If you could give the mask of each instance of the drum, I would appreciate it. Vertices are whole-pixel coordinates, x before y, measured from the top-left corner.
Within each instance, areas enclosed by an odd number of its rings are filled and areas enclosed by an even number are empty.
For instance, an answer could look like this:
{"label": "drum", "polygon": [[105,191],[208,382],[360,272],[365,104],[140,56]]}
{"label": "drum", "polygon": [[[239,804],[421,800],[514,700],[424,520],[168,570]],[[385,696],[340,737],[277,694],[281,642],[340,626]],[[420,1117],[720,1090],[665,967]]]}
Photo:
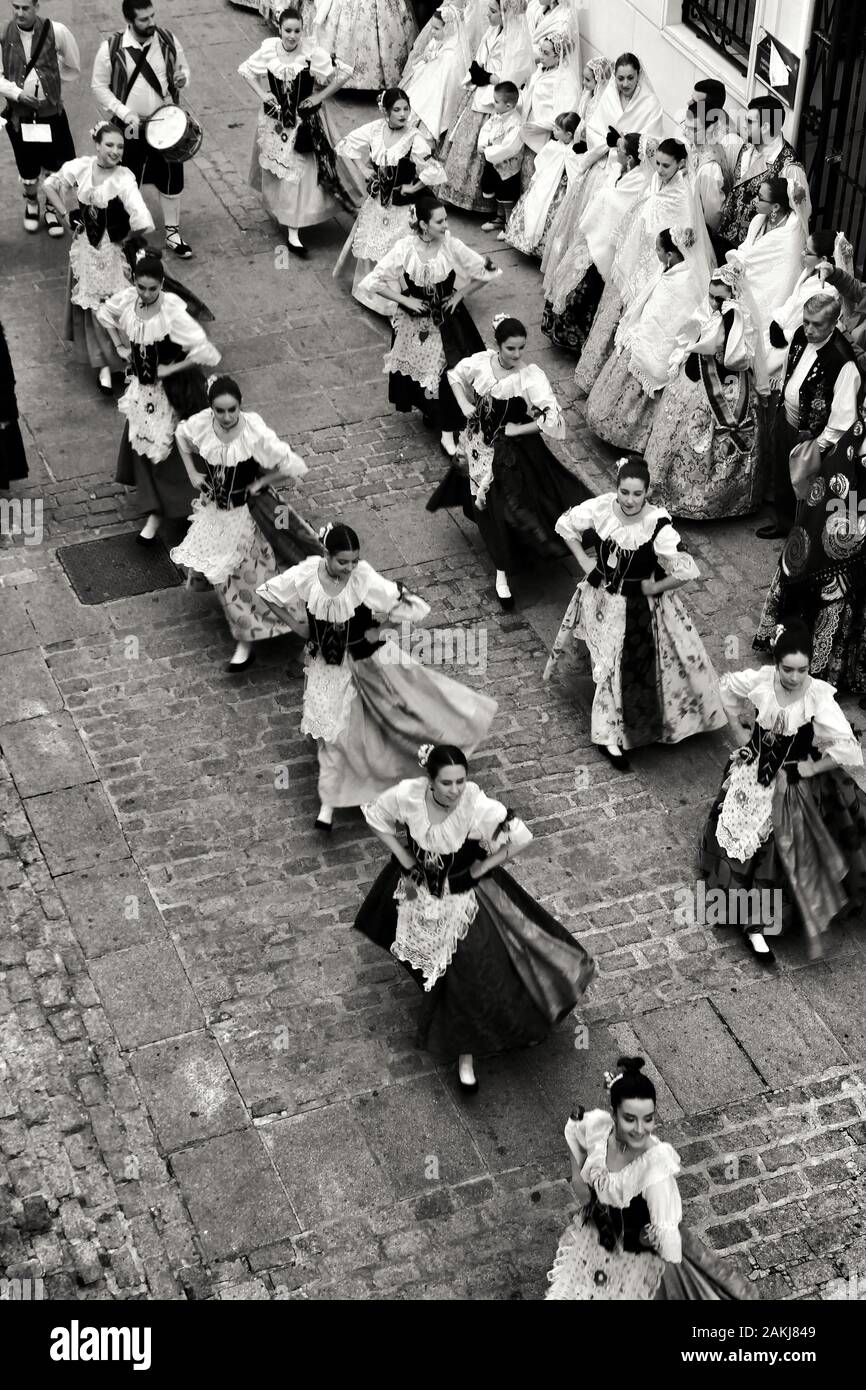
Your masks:
{"label": "drum", "polygon": [[185,162],[194,157],[200,148],[203,140],[203,131],[201,125],[189,111],[173,104],[165,104],[157,109],[144,123],[143,136],[148,145],[170,162]]}

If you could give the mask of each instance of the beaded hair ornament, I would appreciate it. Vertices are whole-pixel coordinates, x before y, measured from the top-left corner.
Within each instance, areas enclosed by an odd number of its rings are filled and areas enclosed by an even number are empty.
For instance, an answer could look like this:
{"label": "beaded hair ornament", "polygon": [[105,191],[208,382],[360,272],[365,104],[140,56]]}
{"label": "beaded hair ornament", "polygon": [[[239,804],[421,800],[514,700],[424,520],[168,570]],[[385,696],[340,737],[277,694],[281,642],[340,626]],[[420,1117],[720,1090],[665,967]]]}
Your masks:
{"label": "beaded hair ornament", "polygon": [[683,254],[695,245],[695,233],[692,227],[675,225],[670,228],[670,233],[671,239],[675,247]]}
{"label": "beaded hair ornament", "polygon": [[[89,132],[91,139],[96,142],[101,138],[102,134],[107,131],[116,129],[111,121],[103,119],[96,122]],[[118,129],[117,134],[123,134]]]}
{"label": "beaded hair ornament", "polygon": [[434,747],[433,743],[426,743],[419,746],[417,753],[417,759],[420,766],[426,770],[428,761]]}
{"label": "beaded hair ornament", "polygon": [[330,533],[333,529],[334,522],[328,522],[318,530],[317,535],[319,540],[324,543]]}

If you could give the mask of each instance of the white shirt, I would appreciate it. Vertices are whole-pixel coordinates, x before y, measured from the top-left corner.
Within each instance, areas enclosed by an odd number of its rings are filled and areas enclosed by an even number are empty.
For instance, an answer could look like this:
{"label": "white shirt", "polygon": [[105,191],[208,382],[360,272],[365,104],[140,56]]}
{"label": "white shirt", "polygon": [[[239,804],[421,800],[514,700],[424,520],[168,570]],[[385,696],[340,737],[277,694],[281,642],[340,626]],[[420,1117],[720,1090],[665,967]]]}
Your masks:
{"label": "white shirt", "polygon": [[[133,115],[143,120],[150,116],[161,106],[169,102],[166,68],[160,43],[156,35],[146,44],[141,41],[129,25],[124,34],[121,45],[123,49],[146,47],[148,51],[148,62],[166,94],[160,97],[144,76],[140,74],[130,94],[128,105],[124,105],[111,91],[111,65],[108,39],[99,46],[94,63],[91,88],[98,105],[106,116],[116,116],[126,123]],[[190,70],[181,45],[174,35],[177,53],[175,74],[182,74],[189,83]],[[128,76],[133,72],[135,54],[124,53]]]}
{"label": "white shirt", "polygon": [[[56,21],[51,21],[53,28],[61,81],[75,81],[80,74],[80,55],[76,41],[67,27]],[[44,100],[44,92],[40,78],[35,69],[29,73],[21,88],[3,75],[3,56],[0,50],[0,94],[8,100],[17,101],[23,95]],[[24,31],[19,28],[19,34],[26,59],[30,59],[34,35],[34,31]]]}
{"label": "white shirt", "polygon": [[[832,405],[827,424],[818,441],[821,447],[831,447],[855,423],[857,412],[857,403],[861,379],[856,362],[849,362],[844,364],[835,382]],[[808,344],[789,380],[785,389],[785,410],[789,423],[796,427],[799,422],[799,394],[801,386],[816,360],[818,349],[824,347],[832,337],[832,332],[822,343]]]}
{"label": "white shirt", "polygon": [[[768,144],[757,147],[748,142],[744,142],[744,157],[739,172],[739,183],[756,176],[769,167],[782,151],[783,136],[779,135]],[[811,211],[811,205],[808,184],[804,168],[798,164],[789,163],[783,167],[782,174],[788,185],[790,199],[794,187],[802,188],[805,194],[804,216],[807,220]],[[791,198],[792,207],[795,201]]]}

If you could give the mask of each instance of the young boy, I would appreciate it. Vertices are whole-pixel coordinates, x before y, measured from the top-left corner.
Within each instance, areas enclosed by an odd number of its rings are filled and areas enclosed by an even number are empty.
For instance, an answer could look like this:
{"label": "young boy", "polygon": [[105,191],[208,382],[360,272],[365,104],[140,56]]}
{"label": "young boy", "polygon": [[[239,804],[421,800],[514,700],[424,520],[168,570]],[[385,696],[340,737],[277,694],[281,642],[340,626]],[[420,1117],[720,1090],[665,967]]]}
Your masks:
{"label": "young boy", "polygon": [[481,226],[483,231],[496,231],[503,240],[505,225],[520,194],[520,170],[523,151],[523,142],[521,134],[522,119],[518,109],[519,90],[512,81],[500,81],[494,87],[494,112],[486,118],[478,137],[478,149],[484,161],[481,183],[482,196],[495,211],[493,216]]}

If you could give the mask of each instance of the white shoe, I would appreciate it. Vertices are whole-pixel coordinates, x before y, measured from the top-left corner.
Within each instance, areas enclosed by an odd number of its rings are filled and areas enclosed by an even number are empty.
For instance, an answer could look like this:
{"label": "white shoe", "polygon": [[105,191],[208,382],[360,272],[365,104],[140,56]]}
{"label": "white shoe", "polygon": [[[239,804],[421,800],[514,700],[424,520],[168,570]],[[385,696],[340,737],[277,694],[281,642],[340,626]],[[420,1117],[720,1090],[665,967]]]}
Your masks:
{"label": "white shoe", "polygon": [[39,231],[40,221],[39,204],[35,199],[25,198],[24,230],[32,234]]}
{"label": "white shoe", "polygon": [[56,212],[53,207],[47,206],[45,210],[44,217],[45,225],[49,235],[53,238],[62,238],[65,234],[65,229],[58,217]]}

